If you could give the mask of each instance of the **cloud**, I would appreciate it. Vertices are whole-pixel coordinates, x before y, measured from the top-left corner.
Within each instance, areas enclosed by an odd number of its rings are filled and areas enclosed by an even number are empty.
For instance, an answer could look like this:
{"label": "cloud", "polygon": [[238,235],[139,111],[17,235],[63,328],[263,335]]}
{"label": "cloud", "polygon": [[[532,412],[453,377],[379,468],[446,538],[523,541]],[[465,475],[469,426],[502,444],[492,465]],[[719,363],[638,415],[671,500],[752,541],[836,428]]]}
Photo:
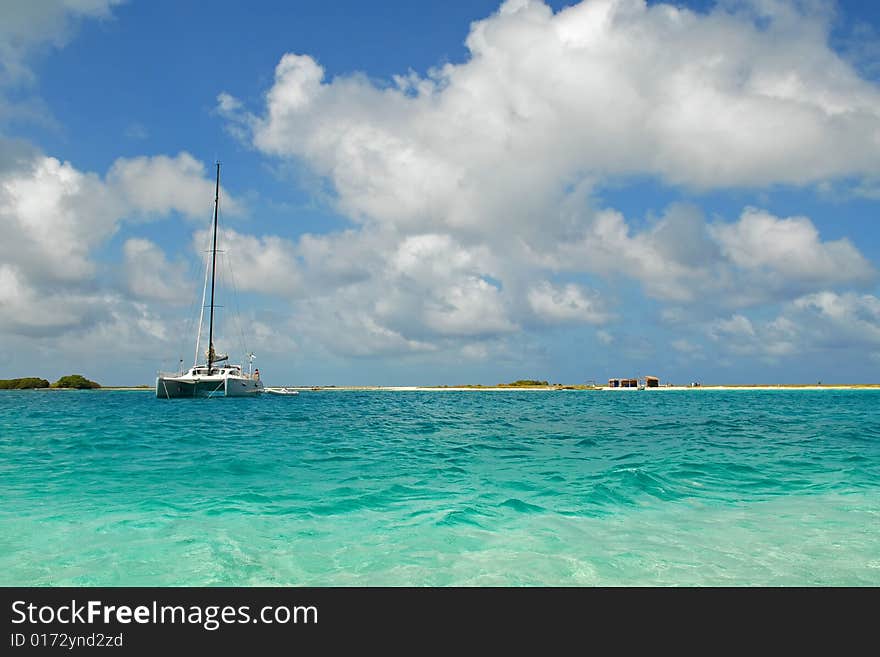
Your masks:
{"label": "cloud", "polygon": [[702,345],[691,340],[681,338],[673,340],[670,344],[673,349],[680,353],[693,359],[701,359],[705,358],[704,351]]}
{"label": "cloud", "polygon": [[517,326],[507,318],[499,289],[479,277],[468,277],[441,290],[424,308],[424,315],[427,326],[442,335],[463,336],[490,335],[514,330]]}
{"label": "cloud", "polygon": [[790,281],[799,281],[809,284],[869,283],[875,279],[876,271],[864,257],[847,239],[825,242],[820,241],[818,231],[807,217],[778,218],[764,211],[748,207],[735,224],[714,224],[711,230],[723,253],[733,264],[745,270],[765,271],[782,277]]}
{"label": "cloud", "polygon": [[[829,15],[815,3],[725,2],[707,13],[637,0],[591,0],[554,13],[540,1],[508,1],[493,15],[470,26],[467,60],[378,82],[358,73],[331,78],[310,55],[288,53],[279,60],[264,106],[252,112],[227,91],[218,95],[217,113],[263,154],[304,165],[332,186],[336,209],[352,222],[348,229],[324,235],[246,234],[224,228],[221,238],[239,290],[266,295],[260,300],[289,321],[307,347],[347,356],[424,355],[490,359],[503,341],[536,324],[605,326],[621,313],[602,290],[621,279],[638,281],[646,295],[687,312],[708,307],[709,339],[737,354],[780,358],[843,334],[860,344],[871,344],[871,303],[848,288],[873,285],[877,272],[847,239],[827,240],[806,216],[783,217],[749,206],[737,217],[707,219],[696,206],[672,205],[660,216],[638,217],[601,204],[602,190],[645,176],[688,191],[840,183],[870,190],[880,175],[880,92],[828,46]],[[0,218],[9,237],[0,247],[8,330],[54,332],[103,326],[113,334],[159,341],[164,318],[143,313],[139,302],[177,303],[180,266],[151,241],[135,238],[123,242],[123,280],[137,304],[100,291],[102,265],[94,253],[126,222],[153,220],[174,214],[207,219],[213,207],[213,171],[187,153],[118,159],[104,176],[38,153],[7,154],[0,149]],[[40,39],[62,43],[71,16],[107,15],[113,3],[95,1],[24,19],[22,47],[3,59],[4,75],[25,80],[24,56],[38,40],[36,24],[60,16]],[[596,338],[638,358],[653,352],[653,342],[609,329]],[[242,212],[241,205],[223,191],[223,212]],[[694,352],[700,346],[680,337],[672,349]],[[195,233],[196,250],[203,252],[206,232]],[[783,304],[777,318],[768,310],[766,304]],[[278,338],[262,324],[263,342]],[[57,308],[39,304],[53,293]],[[157,265],[171,280],[150,275]],[[40,312],[19,310],[34,302]]]}
{"label": "cloud", "polygon": [[28,0],[7,0],[0,5],[0,84],[32,80],[32,74],[26,62],[35,48],[46,42],[60,48],[67,43],[79,21],[85,18],[105,19],[110,17],[112,8],[122,3],[122,0],[42,0],[35,2]]}
{"label": "cloud", "polygon": [[712,339],[719,343],[723,350],[742,356],[752,356],[756,355],[771,359],[796,354],[799,350],[799,338],[797,326],[787,318],[779,317],[775,320],[763,323],[756,328],[752,321],[740,314],[735,314],[728,319],[715,320],[709,328],[709,334]]}
{"label": "cloud", "polygon": [[610,318],[609,314],[602,310],[602,304],[597,294],[589,292],[577,285],[572,283],[562,286],[555,286],[546,280],[528,290],[528,301],[532,309],[540,320],[551,324],[555,323],[578,322],[593,324],[606,324]]}
{"label": "cloud", "polygon": [[[80,368],[93,359],[106,364],[109,348],[116,363],[139,359],[150,359],[149,372],[154,371],[156,362],[164,357],[182,334],[183,322],[174,317],[161,315],[157,310],[110,291],[96,289],[37,287],[30,284],[15,267],[0,263],[0,331],[5,345],[18,345],[22,353],[27,353],[29,361],[43,361],[50,371],[68,362]],[[125,374],[122,379],[130,378],[131,374]]]}
{"label": "cloud", "polygon": [[[733,222],[718,218],[708,222],[698,207],[672,204],[661,217],[629,217],[596,201],[603,188],[645,175],[689,189],[716,190],[784,184],[807,185],[850,177],[861,183],[880,175],[880,89],[864,79],[828,45],[831,14],[819,3],[724,2],[706,13],[638,0],[591,0],[555,12],[539,1],[505,2],[495,14],[470,25],[467,60],[418,74],[411,71],[383,84],[358,73],[330,78],[310,55],[289,53],[280,58],[263,107],[254,113],[227,91],[218,95],[218,111],[263,154],[304,163],[333,186],[337,210],[354,222],[354,229],[330,236],[305,237],[285,249],[310,292],[346,300],[357,290],[357,314],[408,339],[438,344],[446,337],[498,337],[542,318],[545,323],[607,323],[614,318],[611,306],[588,290],[590,278],[637,280],[648,296],[686,308],[708,304],[721,314],[769,303],[784,303],[813,292],[871,285],[877,278],[873,266],[847,239],[824,241],[808,217],[778,217],[764,210],[747,208]],[[586,287],[558,282],[571,274],[587,281]]]}
{"label": "cloud", "polygon": [[419,317],[425,328],[440,335],[461,336],[487,335],[507,332],[515,329],[515,325],[508,316],[501,290],[488,280],[492,272],[492,261],[488,252],[481,247],[469,248],[457,243],[451,236],[431,233],[407,237],[399,242],[383,275],[392,286],[385,299],[377,305],[377,310],[387,319],[399,327],[409,326],[413,317]]}
{"label": "cloud", "polygon": [[123,269],[129,292],[137,298],[175,304],[184,304],[192,301],[194,292],[191,285],[186,279],[187,268],[185,264],[180,262],[170,263],[161,248],[149,240],[138,238],[130,238],[123,245]]}
{"label": "cloud", "polygon": [[3,333],[39,337],[56,336],[66,332],[92,326],[107,314],[99,297],[92,295],[71,294],[49,290],[41,290],[31,286],[17,268],[3,263],[0,267],[0,329]]}
{"label": "cloud", "polygon": [[[116,160],[104,180],[96,174],[78,170],[72,164],[22,148],[19,156],[8,163],[5,170],[0,162],[0,213],[6,238],[0,244],[0,257],[19,268],[28,278],[37,281],[83,281],[95,275],[95,264],[91,258],[91,251],[115,232],[124,218],[134,216],[143,219],[157,218],[175,211],[194,217],[209,216],[213,187],[211,181],[204,177],[204,168],[185,152],[174,158],[163,156]],[[207,196],[198,200],[193,189]]]}
{"label": "cloud", "polygon": [[[352,293],[348,291],[338,296],[335,301],[342,303],[328,303],[326,299],[310,300],[301,304],[297,318],[297,325],[303,335],[335,355],[359,357],[373,357],[431,352],[436,351],[437,347],[430,342],[407,337],[391,328],[379,322],[373,314],[359,309],[359,303],[351,297]],[[351,300],[351,304],[345,304],[346,297]]]}
{"label": "cloud", "polygon": [[[196,212],[190,194],[174,192],[190,184],[211,190],[211,181],[199,175],[202,170],[185,152],[177,157],[119,159],[104,178],[94,173],[80,171],[70,163],[43,155],[24,143],[4,140],[10,147],[0,157],[0,219],[4,239],[0,241],[0,261],[2,268],[0,303],[5,319],[0,325],[0,331],[31,336],[74,334],[110,321],[118,323],[129,317],[144,322],[144,312],[132,310],[132,301],[123,301],[100,276],[109,269],[94,256],[128,218],[151,219],[172,212]],[[128,239],[123,246],[122,280],[133,298],[177,304],[192,298],[183,281],[184,264],[168,261],[159,247],[146,239]],[[141,176],[131,177],[132,166]]]}
{"label": "cloud", "polygon": [[[682,251],[687,239],[703,245],[702,253],[711,256],[714,246],[705,239],[705,226],[701,221],[687,230],[680,230],[674,217],[662,220],[655,228],[634,233],[622,213],[614,210],[604,210],[584,219],[584,226],[567,241],[554,245],[553,250],[545,254],[545,262],[549,265],[573,271],[587,271],[609,277],[621,276],[634,278],[640,281],[649,295],[663,299],[689,302],[700,296],[700,283],[711,262],[695,261]],[[682,239],[674,241],[676,235]]]}
{"label": "cloud", "polygon": [[[227,276],[225,264],[234,272],[234,285],[241,291],[257,292],[283,299],[296,325],[334,353],[361,356],[392,353],[397,348],[403,353],[433,351],[449,347],[451,341],[464,340],[458,347],[517,331],[517,301],[498,286],[493,277],[493,259],[483,247],[467,247],[444,235],[428,234],[400,238],[397,234],[371,230],[347,231],[322,235],[304,234],[296,242],[275,236],[253,236],[222,228],[217,245],[224,253],[220,276]],[[203,251],[210,232],[201,230],[194,235],[193,249]]]}
{"label": "cloud", "polygon": [[772,360],[787,357],[803,358],[807,354],[834,353],[843,350],[877,350],[880,346],[880,299],[870,294],[842,293],[826,291],[803,296],[785,305],[779,315],[772,319],[755,321],[739,314],[712,322],[707,334],[725,351],[742,356],[757,356]]}
{"label": "cloud", "polygon": [[745,316],[738,314],[734,314],[728,319],[716,320],[710,329],[710,335],[715,339],[735,338],[744,337],[751,338],[755,337],[756,333],[751,321]]}
{"label": "cloud", "polygon": [[136,121],[128,124],[124,131],[124,136],[133,140],[143,140],[148,138],[149,133],[146,127],[141,123]]}
{"label": "cloud", "polygon": [[764,303],[790,300],[811,291],[846,286],[869,286],[877,280],[876,268],[846,239],[823,242],[816,227],[808,217],[781,218],[759,209],[746,208],[737,221],[727,222],[719,219],[708,225],[694,206],[673,204],[661,218],[639,231],[634,231],[621,213],[611,210],[600,211],[585,219],[583,228],[540,258],[545,265],[572,271],[587,271],[606,276],[624,276],[639,280],[648,296],[684,304],[706,303],[729,308],[746,307]]}
{"label": "cloud", "polygon": [[873,295],[849,292],[841,294],[827,291],[801,297],[792,303],[796,316],[801,319],[808,328],[813,343],[828,347],[839,347],[857,345],[876,348],[880,346],[880,299]]}
{"label": "cloud", "polygon": [[[196,213],[180,188],[202,182],[201,169],[183,152],[175,158],[137,158],[135,161],[117,160],[116,173],[131,172],[133,166],[140,162],[143,176],[139,181],[125,176],[115,178],[79,169],[73,164],[43,154],[30,143],[0,136],[0,223],[4,240],[0,241],[0,331],[10,341],[30,341],[35,353],[66,358],[68,353],[99,353],[112,343],[117,355],[153,352],[174,334],[173,322],[120,295],[104,277],[110,267],[96,258],[96,253],[129,217],[152,218],[167,212]],[[31,93],[35,80],[30,64],[35,55],[51,47],[62,48],[71,39],[82,20],[112,18],[112,10],[121,0],[46,0],[37,3],[14,0],[0,4],[0,123],[19,122],[25,120],[51,126],[56,123],[44,101]],[[180,263],[169,263],[158,247],[144,240],[130,240],[125,244],[122,280],[130,285],[134,297],[177,302],[180,292],[172,289],[177,284]],[[149,278],[150,259],[164,271]],[[160,273],[168,277],[161,282],[154,276]]]}
{"label": "cloud", "polygon": [[90,259],[90,251],[115,231],[117,221],[125,209],[119,197],[95,175],[78,171],[71,164],[49,157],[34,157],[19,168],[0,172],[0,217],[4,226],[5,238],[0,244],[0,254],[4,262],[12,263],[35,280],[64,281],[78,281],[91,277],[96,267]]}
{"label": "cloud", "polygon": [[[349,249],[361,253],[372,253],[362,264],[361,276],[350,275],[338,290],[326,289],[324,302],[355,310],[350,321],[355,317],[372,332],[379,326],[404,339],[408,350],[436,349],[450,339],[480,340],[511,332],[517,329],[509,298],[493,281],[494,260],[484,248],[463,246],[449,236],[432,233],[401,238],[395,234],[368,231],[363,233],[364,244],[358,246],[359,239],[348,235]],[[336,257],[345,258],[345,251],[318,262],[314,256],[314,237],[305,243],[313,249],[310,259],[309,280],[321,279],[325,268],[336,269]]]}
{"label": "cloud", "polygon": [[66,45],[82,21],[88,19],[106,20],[112,17],[112,8],[125,0],[6,0],[0,4],[0,127],[16,124],[29,124],[60,131],[60,124],[54,116],[45,101],[36,94],[36,77],[30,67],[35,55],[52,47],[61,48]]}
{"label": "cloud", "polygon": [[[400,224],[444,222],[452,226],[496,225],[501,215],[512,221],[528,217],[535,204],[557,197],[563,186],[587,176],[655,175],[672,183],[707,188],[784,183],[806,184],[840,176],[877,174],[880,169],[880,92],[828,46],[826,16],[806,11],[728,11],[722,6],[705,14],[665,4],[647,5],[639,0],[591,0],[554,13],[542,2],[509,2],[489,18],[473,23],[466,42],[471,56],[462,64],[447,64],[424,77],[399,77],[397,87],[378,86],[360,74],[326,80],[323,68],[308,55],[288,54],[279,61],[263,114],[249,117],[255,146],[268,154],[300,157],[334,182],[341,206],[350,216]],[[238,109],[228,93],[221,100],[221,107]]]}
{"label": "cloud", "polygon": [[[231,229],[220,229],[218,237],[218,250],[223,252],[219,255],[225,266],[220,269],[221,276],[227,276],[228,284],[233,285],[239,290],[278,295],[290,299],[297,297],[303,290],[302,275],[297,260],[296,246],[288,240],[275,236],[265,236],[259,237],[243,234]],[[202,230],[193,234],[193,249],[204,258],[206,250],[210,250],[211,230]]]}
{"label": "cloud", "polygon": [[[107,175],[107,183],[120,193],[130,209],[147,216],[164,216],[175,210],[193,218],[211,217],[213,210],[215,183],[206,173],[204,165],[188,153],[182,152],[175,157],[161,155],[150,157],[121,158],[115,161]],[[221,207],[224,212],[232,214],[240,213],[241,209],[237,201],[233,199],[221,188]]]}
{"label": "cloud", "polygon": [[46,103],[42,99],[32,96],[20,99],[16,98],[4,97],[0,93],[0,125],[23,123],[28,123],[58,131],[59,123],[53,116]]}
{"label": "cloud", "polygon": [[298,335],[298,327],[292,323],[277,325],[273,322],[262,321],[252,316],[247,318],[248,333],[255,348],[266,351],[270,354],[283,358],[287,358],[299,350]]}

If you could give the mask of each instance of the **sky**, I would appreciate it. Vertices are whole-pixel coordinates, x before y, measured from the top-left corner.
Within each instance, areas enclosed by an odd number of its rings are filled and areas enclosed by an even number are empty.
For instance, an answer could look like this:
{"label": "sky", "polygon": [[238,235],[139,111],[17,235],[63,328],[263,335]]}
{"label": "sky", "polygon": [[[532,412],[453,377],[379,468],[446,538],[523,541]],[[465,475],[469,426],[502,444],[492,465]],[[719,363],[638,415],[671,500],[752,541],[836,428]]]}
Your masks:
{"label": "sky", "polygon": [[215,347],[237,363],[251,350],[268,385],[420,385],[491,384],[525,378],[571,383],[651,375],[673,383],[876,383],[880,364],[880,10],[876,4],[841,0],[709,0],[669,3],[638,0],[413,2],[222,1],[6,0],[0,14],[0,378],[80,373],[105,385],[152,384],[157,372],[193,362],[213,209],[215,161],[222,163]]}

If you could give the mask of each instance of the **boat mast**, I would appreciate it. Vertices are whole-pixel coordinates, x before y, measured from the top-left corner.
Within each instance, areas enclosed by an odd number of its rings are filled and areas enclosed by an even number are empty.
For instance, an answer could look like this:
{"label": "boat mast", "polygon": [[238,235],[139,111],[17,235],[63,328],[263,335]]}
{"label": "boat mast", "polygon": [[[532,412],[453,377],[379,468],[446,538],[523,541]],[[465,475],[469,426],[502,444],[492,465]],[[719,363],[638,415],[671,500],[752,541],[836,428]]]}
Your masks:
{"label": "boat mast", "polygon": [[215,206],[214,210],[213,235],[211,278],[210,317],[209,324],[208,371],[210,375],[214,358],[213,333],[214,307],[215,284],[217,233],[218,214],[219,204],[219,190],[220,162],[216,161],[216,168]]}

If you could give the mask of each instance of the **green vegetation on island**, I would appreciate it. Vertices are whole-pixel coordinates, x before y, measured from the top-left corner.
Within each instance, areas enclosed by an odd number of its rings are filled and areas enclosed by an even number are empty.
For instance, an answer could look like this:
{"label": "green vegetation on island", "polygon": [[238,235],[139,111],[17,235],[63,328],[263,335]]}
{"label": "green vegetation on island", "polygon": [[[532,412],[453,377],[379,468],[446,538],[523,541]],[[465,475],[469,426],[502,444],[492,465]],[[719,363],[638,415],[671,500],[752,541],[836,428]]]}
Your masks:
{"label": "green vegetation on island", "polygon": [[61,377],[55,383],[51,384],[51,388],[95,389],[102,387],[97,383],[87,379],[81,375],[76,374]]}
{"label": "green vegetation on island", "polygon": [[46,389],[50,388],[55,389],[98,389],[102,386],[96,382],[90,380],[79,374],[73,374],[60,377],[56,382],[50,384],[48,380],[38,377],[25,377],[6,380],[0,380],[0,390]]}
{"label": "green vegetation on island", "polygon": [[25,378],[20,378],[5,380],[0,380],[0,389],[26,389],[47,388],[51,385],[48,380],[36,377],[23,377]]}

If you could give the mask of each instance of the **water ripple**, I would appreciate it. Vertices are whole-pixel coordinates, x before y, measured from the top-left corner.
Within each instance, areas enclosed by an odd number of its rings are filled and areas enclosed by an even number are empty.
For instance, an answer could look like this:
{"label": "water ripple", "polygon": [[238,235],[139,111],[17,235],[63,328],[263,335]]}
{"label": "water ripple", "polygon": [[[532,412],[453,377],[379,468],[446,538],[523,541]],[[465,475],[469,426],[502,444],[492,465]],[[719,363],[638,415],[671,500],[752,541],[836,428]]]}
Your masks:
{"label": "water ripple", "polygon": [[878,521],[880,511],[880,404],[874,391],[601,394],[597,393],[325,392],[250,400],[157,400],[147,393],[99,392],[76,393],[0,391],[0,585],[142,585],[651,584],[880,585]]}

